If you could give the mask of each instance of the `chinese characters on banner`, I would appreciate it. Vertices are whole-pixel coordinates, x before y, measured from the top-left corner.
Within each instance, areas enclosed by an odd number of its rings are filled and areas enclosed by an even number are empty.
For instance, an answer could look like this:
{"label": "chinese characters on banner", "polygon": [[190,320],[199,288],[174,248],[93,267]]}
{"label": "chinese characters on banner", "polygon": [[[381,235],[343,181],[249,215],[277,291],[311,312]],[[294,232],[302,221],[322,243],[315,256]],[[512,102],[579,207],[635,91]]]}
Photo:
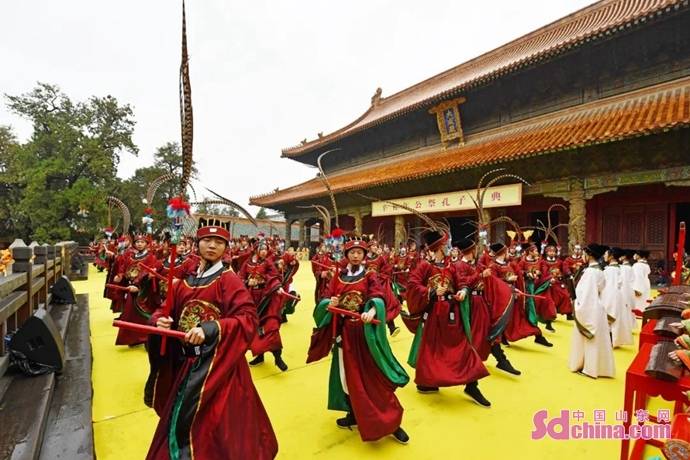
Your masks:
{"label": "chinese characters on banner", "polygon": [[[372,203],[372,217],[389,216],[410,214],[410,212],[391,203],[397,203],[424,213],[445,212],[452,211],[471,210],[475,208],[472,198],[476,196],[476,190],[460,191],[390,200],[390,202],[377,201]],[[488,188],[484,200],[484,208],[496,207],[517,206],[522,204],[522,184],[518,183]]]}

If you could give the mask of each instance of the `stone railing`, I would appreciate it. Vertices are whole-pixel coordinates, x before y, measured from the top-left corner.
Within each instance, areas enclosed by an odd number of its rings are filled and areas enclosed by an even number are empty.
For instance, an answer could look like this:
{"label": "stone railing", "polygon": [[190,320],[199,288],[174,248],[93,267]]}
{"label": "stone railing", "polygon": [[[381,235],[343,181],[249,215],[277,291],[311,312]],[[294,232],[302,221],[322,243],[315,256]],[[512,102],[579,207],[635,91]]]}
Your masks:
{"label": "stone railing", "polygon": [[[63,243],[53,246],[32,244],[28,247],[19,240],[12,245],[14,263],[12,267],[12,273],[0,277],[0,377],[4,374],[9,363],[4,337],[19,328],[39,308],[44,308],[50,304],[51,298],[50,290],[54,284],[70,266],[69,258],[72,250],[77,247],[75,243]],[[73,249],[70,244],[75,244]]]}

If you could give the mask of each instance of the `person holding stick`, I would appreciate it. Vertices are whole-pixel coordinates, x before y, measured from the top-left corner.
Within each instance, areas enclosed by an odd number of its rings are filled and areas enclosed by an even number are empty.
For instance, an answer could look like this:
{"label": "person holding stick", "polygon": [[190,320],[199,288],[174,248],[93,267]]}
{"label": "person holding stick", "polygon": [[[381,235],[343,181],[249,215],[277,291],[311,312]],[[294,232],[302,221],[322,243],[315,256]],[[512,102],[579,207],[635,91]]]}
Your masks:
{"label": "person holding stick", "polygon": [[464,324],[461,316],[460,303],[468,296],[464,286],[457,286],[456,267],[448,261],[446,255],[449,230],[436,222],[437,227],[428,228],[423,234],[427,249],[433,256],[432,262],[421,261],[410,274],[407,295],[409,315],[406,325],[415,335],[407,362],[416,369],[415,380],[418,392],[425,394],[438,392],[440,387],[447,387],[465,385],[464,392],[478,404],[489,408],[491,404],[480,391],[478,381],[489,374],[472,342],[470,324]]}
{"label": "person holding stick", "polygon": [[[122,272],[117,274],[113,281],[117,282],[120,280],[124,281],[124,294],[123,311],[118,319],[129,322],[144,324],[148,322],[152,314],[160,306],[160,297],[158,293],[158,283],[149,273],[141,268],[141,264],[154,268],[158,267],[159,263],[152,251],[149,250],[150,242],[150,236],[140,233],[135,235],[134,240],[135,252],[120,265]],[[133,331],[120,329],[116,339],[116,345],[123,345],[134,346],[146,343],[147,335]],[[106,285],[110,288],[115,286]]]}
{"label": "person holding stick", "polygon": [[284,300],[284,290],[281,283],[282,279],[275,265],[274,260],[270,253],[268,245],[264,240],[256,245],[255,253],[243,264],[238,275],[245,283],[256,305],[259,322],[258,332],[250,346],[254,359],[249,362],[250,367],[264,363],[264,353],[269,352],[273,353],[275,365],[284,373],[289,368],[282,358],[283,345],[280,334],[281,312]]}
{"label": "person holding stick", "polygon": [[384,292],[375,272],[366,270],[364,259],[368,244],[359,237],[353,237],[344,244],[344,254],[348,262],[345,268],[332,278],[324,297],[315,308],[314,315],[316,326],[309,352],[308,363],[326,357],[331,350],[333,356],[329,380],[328,409],[346,412],[346,416],[335,421],[338,427],[348,429],[357,426],[362,441],[374,441],[389,435],[402,444],[407,444],[410,438],[401,426],[403,408],[395,395],[396,388],[408,384],[409,377],[391,351],[386,334],[386,307],[383,300]]}
{"label": "person holding stick", "polygon": [[381,254],[379,243],[376,239],[371,239],[368,243],[368,251],[365,257],[365,265],[367,271],[374,271],[378,276],[384,290],[384,300],[387,310],[387,324],[391,338],[399,335],[400,329],[395,323],[395,318],[401,313],[401,303],[393,289],[393,266],[389,263],[388,258]]}
{"label": "person holding stick", "polygon": [[245,355],[256,334],[258,326],[256,308],[249,292],[240,278],[221,261],[230,238],[228,230],[217,226],[204,226],[197,231],[200,265],[196,275],[173,283],[172,289],[173,301],[170,316],[164,316],[162,308],[156,311],[150,321],[159,328],[185,331],[184,341],[168,340],[165,353],[152,349],[148,352],[158,357],[153,406],[161,417],[146,459],[193,458],[217,458],[271,459],[277,455],[278,445],[271,423],[253,383]]}

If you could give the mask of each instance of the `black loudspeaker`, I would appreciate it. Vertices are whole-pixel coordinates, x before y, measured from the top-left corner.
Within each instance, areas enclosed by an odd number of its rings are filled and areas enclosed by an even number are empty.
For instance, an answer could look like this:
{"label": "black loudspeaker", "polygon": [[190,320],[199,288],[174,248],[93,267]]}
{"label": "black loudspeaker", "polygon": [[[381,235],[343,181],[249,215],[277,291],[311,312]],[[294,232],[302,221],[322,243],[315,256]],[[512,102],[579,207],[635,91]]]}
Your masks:
{"label": "black loudspeaker", "polygon": [[68,277],[64,275],[59,278],[51,288],[52,298],[51,302],[55,304],[76,304],[76,299],[75,292]]}
{"label": "black loudspeaker", "polygon": [[65,360],[64,355],[64,344],[55,324],[46,309],[39,309],[12,336],[9,343],[9,349],[12,362],[17,364],[21,370],[30,375],[38,375],[50,372],[59,372],[63,369]]}

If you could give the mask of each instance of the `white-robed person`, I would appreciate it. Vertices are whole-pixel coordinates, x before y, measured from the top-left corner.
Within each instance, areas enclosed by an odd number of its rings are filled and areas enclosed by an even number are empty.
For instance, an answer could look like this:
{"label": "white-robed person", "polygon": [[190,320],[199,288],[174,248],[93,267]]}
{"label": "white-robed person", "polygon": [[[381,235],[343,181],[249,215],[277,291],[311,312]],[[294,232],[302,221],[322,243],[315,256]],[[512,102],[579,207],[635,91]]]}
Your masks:
{"label": "white-robed person", "polygon": [[633,311],[635,308],[634,301],[635,303],[635,297],[633,289],[634,277],[632,266],[634,254],[634,251],[625,249],[623,254],[619,259],[622,281],[621,288],[623,295],[631,320],[631,326],[634,331],[637,327],[637,320]]}
{"label": "white-robed person", "polygon": [[608,248],[597,244],[590,244],[584,250],[587,265],[576,287],[576,298],[574,306],[574,314],[576,326],[573,330],[572,346],[569,361],[569,369],[592,378],[615,376],[615,364],[606,311],[601,301],[601,294],[605,288],[606,280],[598,261],[604,254]]}
{"label": "white-robed person", "polygon": [[634,344],[632,332],[633,324],[626,302],[623,289],[623,275],[619,263],[619,258],[623,255],[624,251],[620,248],[614,247],[606,251],[604,258],[607,264],[604,270],[604,274],[606,281],[605,287],[601,296],[602,302],[606,310],[612,337],[612,345],[615,348],[625,345],[630,345]]}
{"label": "white-robed person", "polygon": [[634,308],[640,311],[644,311],[648,305],[648,299],[650,298],[651,290],[651,285],[649,277],[651,271],[647,261],[650,252],[645,250],[636,250],[634,256],[635,262],[632,267],[634,278],[633,284],[634,296]]}

